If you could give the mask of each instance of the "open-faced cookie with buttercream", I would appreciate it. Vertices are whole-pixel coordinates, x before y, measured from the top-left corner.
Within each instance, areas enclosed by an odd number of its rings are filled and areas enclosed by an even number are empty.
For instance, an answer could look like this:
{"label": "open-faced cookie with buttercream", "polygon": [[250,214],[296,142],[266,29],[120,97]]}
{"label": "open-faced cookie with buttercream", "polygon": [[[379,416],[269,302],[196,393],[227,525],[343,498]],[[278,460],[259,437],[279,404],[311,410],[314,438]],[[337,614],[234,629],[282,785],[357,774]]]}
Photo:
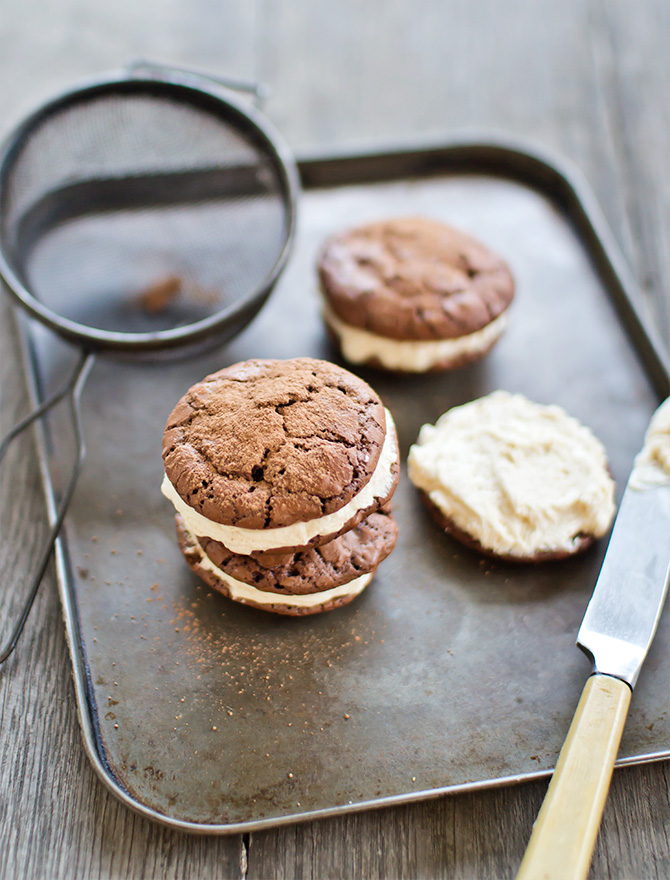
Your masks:
{"label": "open-faced cookie with buttercream", "polygon": [[168,418],[163,439],[164,480],[162,490],[173,503],[191,534],[220,542],[233,553],[248,555],[278,551],[290,552],[307,546],[322,544],[347,531],[389,500],[398,481],[398,449],[394,423],[375,392],[361,379],[332,363],[308,358],[285,360],[253,360],[235,364],[206,377],[187,391]]}
{"label": "open-faced cookie with buttercream", "polygon": [[604,447],[590,430],[557,406],[535,404],[521,395],[500,391],[448,411],[433,425],[423,425],[417,443],[411,447],[408,462],[409,475],[441,528],[459,540],[486,555],[518,562],[533,562],[566,557],[578,553],[607,532],[615,513],[614,488]]}
{"label": "open-faced cookie with buttercream", "polygon": [[419,217],[408,217],[371,223],[337,233],[325,243],[318,266],[326,325],[346,360],[356,364],[367,364],[393,371],[415,373],[453,368],[479,359],[487,353],[503,333],[507,320],[507,310],[514,296],[514,279],[505,261],[470,235],[438,221]]}

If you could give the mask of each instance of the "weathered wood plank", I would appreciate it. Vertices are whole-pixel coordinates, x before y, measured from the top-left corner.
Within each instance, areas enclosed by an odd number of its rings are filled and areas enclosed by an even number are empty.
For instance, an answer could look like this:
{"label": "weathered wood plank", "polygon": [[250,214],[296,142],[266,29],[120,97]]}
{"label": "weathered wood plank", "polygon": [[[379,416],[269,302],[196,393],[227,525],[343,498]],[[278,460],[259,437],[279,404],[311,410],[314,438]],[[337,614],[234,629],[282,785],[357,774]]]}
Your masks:
{"label": "weathered wood plank", "polygon": [[612,138],[617,174],[613,181],[623,199],[630,229],[629,256],[636,270],[650,309],[666,341],[670,340],[670,300],[664,290],[670,271],[670,245],[668,239],[670,216],[667,183],[670,173],[670,127],[667,114],[662,108],[670,86],[670,62],[667,51],[666,36],[670,27],[670,7],[662,2],[635,4],[621,0],[613,4],[593,2],[594,63],[602,96],[602,109]]}
{"label": "weathered wood plank", "polygon": [[137,0],[121,0],[117,3],[92,5],[83,0],[46,1],[26,0],[20,4],[3,4],[1,34],[2,58],[0,65],[0,129],[4,129],[40,101],[82,79],[104,71],[118,69],[133,59],[142,58],[247,78],[256,77],[257,3],[253,0],[231,4],[218,3],[211,0]]}
{"label": "weathered wood plank", "polygon": [[[389,880],[401,878],[435,878],[492,880],[513,874],[518,866],[546,788],[544,781],[507,788],[444,798],[426,803],[363,814],[251,835],[249,850],[249,880],[271,876],[281,880],[316,877],[323,878],[362,877]],[[670,861],[670,807],[667,783],[667,764],[617,770],[593,861],[591,878],[646,878],[660,880],[668,876]]]}

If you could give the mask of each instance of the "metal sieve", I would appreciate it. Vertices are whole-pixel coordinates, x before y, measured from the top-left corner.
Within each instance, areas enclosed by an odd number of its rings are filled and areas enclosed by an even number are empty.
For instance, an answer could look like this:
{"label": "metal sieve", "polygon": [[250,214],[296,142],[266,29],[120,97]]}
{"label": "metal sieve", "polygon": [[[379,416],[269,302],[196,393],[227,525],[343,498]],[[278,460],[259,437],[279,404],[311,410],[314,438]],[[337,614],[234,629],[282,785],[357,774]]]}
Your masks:
{"label": "metal sieve", "polygon": [[69,382],[22,421],[0,442],[0,460],[13,439],[61,400],[69,400],[77,445],[77,458],[18,621],[0,656],[1,664],[13,651],[31,608],[66,513],[85,454],[79,407],[82,390],[97,353],[144,357],[223,344],[245,327],[264,304],[286,263],[294,232],[299,182],[294,160],[282,140],[253,105],[237,97],[230,89],[260,91],[252,86],[220,80],[198,73],[138,61],[123,72],[102,76],[58,96],[32,113],[9,136],[0,154],[0,274],[11,297],[22,310],[83,351]]}

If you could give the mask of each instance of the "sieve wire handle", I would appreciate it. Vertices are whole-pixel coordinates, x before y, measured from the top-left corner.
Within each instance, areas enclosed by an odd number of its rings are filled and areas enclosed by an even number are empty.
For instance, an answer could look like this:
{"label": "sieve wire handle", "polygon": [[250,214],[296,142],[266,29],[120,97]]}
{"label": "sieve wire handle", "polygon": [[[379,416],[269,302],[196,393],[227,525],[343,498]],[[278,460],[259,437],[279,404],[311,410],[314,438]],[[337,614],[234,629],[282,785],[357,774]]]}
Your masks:
{"label": "sieve wire handle", "polygon": [[270,95],[270,88],[265,84],[247,80],[219,76],[206,71],[186,67],[163,64],[144,59],[135,59],[127,65],[128,72],[132,74],[144,71],[168,74],[172,71],[179,73],[184,73],[214,82],[229,89],[248,93],[254,96],[256,102],[261,106]]}
{"label": "sieve wire handle", "polygon": [[10,636],[0,651],[0,664],[4,663],[14,650],[20,638],[51,556],[73,494],[85,457],[85,444],[81,422],[80,401],[85,384],[95,360],[95,354],[83,351],[76,367],[65,386],[47,399],[14,427],[5,437],[0,445],[0,462],[3,459],[12,441],[34,422],[44,417],[44,415],[63,399],[68,398],[76,442],[76,456],[69,482],[61,499],[56,516],[42,552],[39,563],[18,619]]}

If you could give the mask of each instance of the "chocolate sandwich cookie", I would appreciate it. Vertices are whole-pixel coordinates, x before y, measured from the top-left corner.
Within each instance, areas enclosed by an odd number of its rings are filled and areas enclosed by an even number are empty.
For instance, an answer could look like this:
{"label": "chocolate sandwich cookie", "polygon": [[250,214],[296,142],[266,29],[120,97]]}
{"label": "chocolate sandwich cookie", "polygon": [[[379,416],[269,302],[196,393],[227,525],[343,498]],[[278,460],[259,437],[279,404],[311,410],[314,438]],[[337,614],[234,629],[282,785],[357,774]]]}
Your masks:
{"label": "chocolate sandwich cookie", "polygon": [[397,526],[388,511],[377,511],[341,536],[323,545],[296,552],[281,566],[266,568],[252,557],[233,554],[219,543],[207,538],[197,538],[189,532],[180,516],[176,517],[179,543],[188,564],[210,586],[233,600],[277,613],[294,616],[312,614],[338,607],[352,601],[371,581],[380,562],[390,554],[396,542]]}
{"label": "chocolate sandwich cookie", "polygon": [[559,407],[536,404],[519,395],[500,391],[448,411],[433,425],[423,425],[417,443],[411,447],[408,462],[409,475],[439,526],[457,540],[485,555],[516,562],[537,562],[564,558],[585,550],[594,540],[606,534],[614,515],[614,484],[609,471],[605,449],[591,431]]}
{"label": "chocolate sandwich cookie", "polygon": [[171,500],[191,534],[216,540],[232,552],[246,556],[281,551],[287,553],[311,545],[323,544],[350,529],[390,499],[398,480],[398,448],[393,420],[373,390],[363,380],[328,362],[305,358],[289,360],[255,360],[236,364],[214,373],[189,389],[169,416],[163,438],[164,479],[163,492]]}
{"label": "chocolate sandwich cookie", "polygon": [[483,357],[500,337],[506,325],[506,311],[514,296],[514,280],[506,263],[473,237],[438,221],[418,217],[386,220],[350,229],[332,236],[325,245],[318,266],[324,304],[324,318],[344,357],[352,363],[364,363],[399,372],[421,372],[453,368]]}

